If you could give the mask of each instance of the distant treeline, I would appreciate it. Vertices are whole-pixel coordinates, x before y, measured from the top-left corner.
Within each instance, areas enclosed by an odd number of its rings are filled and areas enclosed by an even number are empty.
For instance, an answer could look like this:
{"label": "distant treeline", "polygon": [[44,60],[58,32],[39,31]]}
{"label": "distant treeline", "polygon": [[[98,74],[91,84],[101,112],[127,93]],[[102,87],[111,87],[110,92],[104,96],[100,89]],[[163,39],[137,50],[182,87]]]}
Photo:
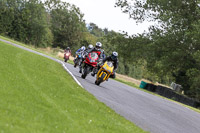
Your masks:
{"label": "distant treeline", "polygon": [[37,47],[45,47],[49,46],[65,48],[68,46],[70,46],[74,48],[81,45],[81,42],[85,40],[87,34],[85,24],[83,19],[83,15],[77,7],[61,1],[59,0],[45,0],[47,1],[39,0],[0,0],[0,33],[3,35],[8,36],[15,39],[23,42],[27,44],[31,44]]}
{"label": "distant treeline", "polygon": [[150,0],[141,4],[141,0],[135,3],[134,7],[125,1],[121,0],[116,0],[116,6],[121,7],[124,12],[129,14],[131,18],[141,22],[145,20],[150,20],[157,21],[158,25],[151,26],[148,33],[134,35],[130,36],[105,29],[101,29],[95,23],[90,23],[91,28],[87,29],[83,16],[78,7],[59,0],[0,0],[0,34],[37,47],[58,47],[63,49],[69,46],[72,48],[73,53],[83,45],[88,46],[90,43],[94,45],[98,41],[102,42],[106,55],[110,55],[112,51],[117,51],[119,54],[119,67],[117,72],[123,74],[139,79],[144,78],[154,82],[164,83],[169,85],[172,81],[182,85],[185,94],[193,98],[200,100],[200,28],[200,10],[198,1],[184,0],[171,1],[165,0],[158,1]]}

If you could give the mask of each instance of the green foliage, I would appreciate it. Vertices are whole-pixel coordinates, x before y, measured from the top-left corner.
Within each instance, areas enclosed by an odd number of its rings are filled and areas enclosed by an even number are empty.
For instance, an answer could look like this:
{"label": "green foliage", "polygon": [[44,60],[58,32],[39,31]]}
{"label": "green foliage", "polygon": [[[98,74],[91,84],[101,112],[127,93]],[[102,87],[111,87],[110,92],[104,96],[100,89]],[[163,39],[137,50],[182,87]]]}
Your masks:
{"label": "green foliage", "polygon": [[0,22],[0,24],[2,27],[0,31],[1,34],[9,36],[17,40],[19,40],[37,46],[45,46],[52,45],[47,43],[51,43],[52,39],[52,38],[46,19],[47,21],[47,14],[43,4],[42,4],[40,0],[31,1],[27,1],[19,0],[17,2],[13,0],[3,0],[1,3],[2,7],[3,5],[3,10],[0,11],[0,18],[2,18]]}
{"label": "green foliage", "polygon": [[31,44],[37,47],[43,47],[52,46],[64,48],[68,46],[79,45],[82,39],[82,32],[86,30],[84,22],[82,18],[83,16],[78,8],[65,2],[63,2],[56,0],[48,0],[44,1],[38,0],[26,0],[28,1],[20,0],[17,1],[13,0],[2,0],[0,3],[0,34],[7,36],[26,43]]}
{"label": "green foliage", "polygon": [[8,8],[6,5],[6,0],[1,0],[0,3],[0,34],[6,35],[11,31],[12,27],[12,22],[14,19],[14,13],[15,15],[14,10],[13,8]]}
{"label": "green foliage", "polygon": [[[140,22],[147,21],[155,21],[159,24],[150,27],[149,30],[150,32],[146,35],[150,42],[147,42],[145,47],[141,47],[136,53],[138,53],[142,49],[145,51],[143,57],[147,62],[147,70],[156,74],[162,82],[170,79],[174,79],[176,83],[181,84],[186,94],[192,97],[200,99],[199,96],[199,87],[200,87],[198,79],[199,79],[199,71],[200,71],[197,59],[199,57],[197,53],[200,49],[199,41],[200,43],[199,36],[200,36],[199,31],[200,27],[199,22],[200,11],[199,4],[199,0],[179,0],[175,1],[163,0],[158,1],[152,0],[143,1],[137,0],[135,2],[129,3],[125,0],[117,0],[116,5],[122,8],[123,12],[128,13],[130,17]],[[138,58],[140,56],[132,55]],[[163,75],[167,75],[167,78],[163,76]]]}
{"label": "green foliage", "polygon": [[91,28],[92,26],[92,30],[89,32],[95,36],[100,37],[102,37],[104,34],[103,30],[96,25],[97,24],[91,23],[90,24]]}
{"label": "green foliage", "polygon": [[55,9],[52,9],[50,13],[51,15],[51,29],[53,33],[54,37],[54,45],[52,46],[58,46],[62,48],[66,48],[68,46],[72,47],[72,49],[74,48],[78,48],[76,47],[82,45],[80,44],[83,32],[86,30],[85,24],[83,20],[83,16],[80,12],[78,8],[76,8],[73,4],[72,6],[68,4],[59,3],[60,7]]}
{"label": "green foliage", "polygon": [[81,44],[82,46],[86,46],[86,47],[90,44],[92,44],[94,47],[97,41],[98,37],[97,37],[93,35],[88,32],[83,32],[82,35]]}

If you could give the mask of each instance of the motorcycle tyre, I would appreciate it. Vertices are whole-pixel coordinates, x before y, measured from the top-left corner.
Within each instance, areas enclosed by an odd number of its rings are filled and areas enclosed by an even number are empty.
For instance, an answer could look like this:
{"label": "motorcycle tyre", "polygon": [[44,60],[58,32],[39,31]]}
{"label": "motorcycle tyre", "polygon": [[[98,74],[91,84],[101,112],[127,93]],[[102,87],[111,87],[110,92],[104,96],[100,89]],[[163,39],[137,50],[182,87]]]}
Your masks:
{"label": "motorcycle tyre", "polygon": [[84,80],[85,79],[89,71],[89,67],[85,67],[83,70],[83,72],[81,76]]}
{"label": "motorcycle tyre", "polygon": [[95,84],[99,86],[103,81],[104,77],[107,75],[103,74],[102,75],[99,79],[100,80],[96,80],[95,83]]}
{"label": "motorcycle tyre", "polygon": [[64,59],[64,62],[67,62],[68,60],[69,59]]}
{"label": "motorcycle tyre", "polygon": [[77,59],[75,59],[74,62],[74,68],[76,68],[77,64]]}

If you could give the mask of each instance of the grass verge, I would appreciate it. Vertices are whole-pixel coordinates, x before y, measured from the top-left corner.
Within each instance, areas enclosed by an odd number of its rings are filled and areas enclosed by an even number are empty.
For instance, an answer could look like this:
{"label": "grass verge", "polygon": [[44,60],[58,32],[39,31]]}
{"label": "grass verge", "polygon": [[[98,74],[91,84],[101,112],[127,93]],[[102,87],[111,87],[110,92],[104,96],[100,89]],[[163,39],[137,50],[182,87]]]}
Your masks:
{"label": "grass verge", "polygon": [[35,47],[32,45],[27,45],[17,41],[13,40],[12,39],[1,36],[0,35],[0,39],[5,39],[3,40],[10,41],[11,42],[22,46],[33,50],[47,55],[63,61],[63,58],[62,58],[58,56],[57,56],[59,49],[55,48],[53,50],[49,48],[39,48]]}
{"label": "grass verge", "polygon": [[46,58],[15,47],[7,44],[0,41],[0,84],[1,82],[0,91],[0,132],[13,132],[17,133],[28,132],[38,132],[57,133],[61,132],[84,133],[100,133],[104,132],[111,133],[143,133],[144,131],[136,126],[132,123],[116,113],[104,104],[98,101],[95,97],[79,86],[75,82],[69,74],[65,72],[61,65],[51,60]]}

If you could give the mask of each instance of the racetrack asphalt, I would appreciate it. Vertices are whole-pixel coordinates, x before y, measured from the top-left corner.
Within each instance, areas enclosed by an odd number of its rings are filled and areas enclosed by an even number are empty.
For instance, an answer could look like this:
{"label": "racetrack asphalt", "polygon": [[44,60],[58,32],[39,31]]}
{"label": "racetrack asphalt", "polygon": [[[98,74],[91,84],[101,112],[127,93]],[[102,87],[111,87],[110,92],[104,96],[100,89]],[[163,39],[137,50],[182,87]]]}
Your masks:
{"label": "racetrack asphalt", "polygon": [[[78,68],[74,68],[72,64],[65,63],[66,66],[82,85],[85,89],[96,97],[100,101],[104,103],[111,108],[117,113],[134,123],[146,131],[153,133],[200,133],[200,113],[194,111],[188,108],[176,103],[148,93],[129,86],[114,80],[110,79],[103,83],[98,86],[94,84],[95,80],[95,77],[92,77],[90,74],[84,79],[81,78],[81,74],[78,72]],[[56,59],[40,53],[4,40],[0,39],[2,41],[35,53],[46,57],[61,63]]]}

